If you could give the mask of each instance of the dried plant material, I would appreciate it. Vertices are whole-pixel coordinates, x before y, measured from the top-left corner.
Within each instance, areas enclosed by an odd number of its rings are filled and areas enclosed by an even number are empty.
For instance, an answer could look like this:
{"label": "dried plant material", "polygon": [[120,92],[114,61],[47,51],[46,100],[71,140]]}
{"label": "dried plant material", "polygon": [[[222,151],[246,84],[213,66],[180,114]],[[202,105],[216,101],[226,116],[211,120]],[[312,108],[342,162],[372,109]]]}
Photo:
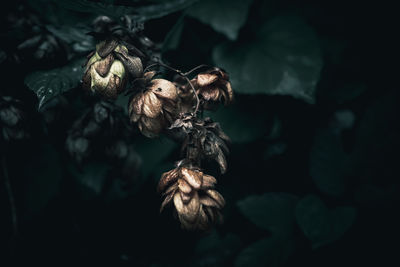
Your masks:
{"label": "dried plant material", "polygon": [[179,219],[181,223],[182,228],[188,230],[203,230],[208,229],[213,224],[222,222],[222,215],[220,211],[225,206],[225,201],[219,193],[213,189],[216,182],[215,178],[209,175],[204,174],[198,168],[181,166],[163,174],[158,185],[158,191],[163,193],[164,199],[161,205],[160,212],[168,205],[172,203]]}
{"label": "dried plant material", "polygon": [[202,160],[209,159],[216,161],[219,165],[221,173],[225,173],[227,169],[227,162],[226,158],[229,153],[228,145],[230,141],[229,137],[223,132],[219,124],[213,121],[209,118],[201,119],[197,119],[190,115],[185,115],[175,121],[170,128],[172,130],[183,132],[185,136],[182,148],[182,154],[189,160],[199,165]]}
{"label": "dried plant material", "polygon": [[100,43],[96,47],[96,51],[89,56],[85,69],[85,73],[83,79],[83,88],[93,93],[97,93],[108,99],[115,99],[125,88],[128,78],[128,74],[135,78],[140,77],[143,72],[143,68],[142,63],[139,57],[129,55],[128,47],[119,44],[115,39],[109,39]]}
{"label": "dried plant material", "polygon": [[198,74],[195,78],[191,80],[192,83],[196,89],[196,92],[205,102],[204,108],[208,108],[207,102],[222,102],[226,105],[231,104],[234,98],[232,89],[228,74],[219,68],[215,67],[205,72]]}
{"label": "dried plant material", "polygon": [[176,109],[178,98],[176,86],[170,81],[163,79],[152,79],[155,73],[146,73],[142,79],[137,79],[136,86],[143,88],[132,98],[129,104],[129,114],[131,121],[137,123],[140,131],[146,136],[151,138],[159,135],[163,129],[167,128],[175,118]]}

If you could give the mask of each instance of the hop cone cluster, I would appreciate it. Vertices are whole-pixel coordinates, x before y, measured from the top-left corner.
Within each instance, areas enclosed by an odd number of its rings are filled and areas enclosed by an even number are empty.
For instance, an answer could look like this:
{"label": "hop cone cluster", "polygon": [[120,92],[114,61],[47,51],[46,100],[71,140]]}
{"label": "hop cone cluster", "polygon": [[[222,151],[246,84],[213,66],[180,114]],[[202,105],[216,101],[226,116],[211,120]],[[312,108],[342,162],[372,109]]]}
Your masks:
{"label": "hop cone cluster", "polygon": [[[213,161],[217,163],[221,173],[225,173],[227,169],[227,156],[229,152],[229,138],[222,130],[219,124],[208,118],[199,118],[197,113],[207,109],[212,110],[220,103],[227,105],[233,102],[233,92],[228,74],[220,68],[214,67],[189,79],[188,75],[204,65],[197,67],[186,73],[181,72],[165,64],[159,59],[154,58],[159,48],[147,38],[140,34],[140,30],[131,29],[132,23],[127,15],[121,22],[125,25],[126,29],[122,31],[119,25],[107,17],[101,16],[95,20],[93,36],[102,41],[97,45],[96,50],[88,56],[83,81],[83,87],[88,91],[97,93],[108,99],[115,99],[125,88],[128,83],[132,87],[127,91],[132,94],[128,104],[129,117],[131,122],[136,124],[143,135],[150,138],[156,137],[163,133],[175,140],[182,142],[182,154],[184,158],[177,162],[176,168],[163,174],[158,186],[158,191],[163,194],[164,200],[161,205],[161,212],[167,206],[172,206],[183,228],[189,230],[206,230],[213,224],[222,222],[222,215],[221,211],[225,204],[224,198],[215,189],[216,179],[212,176],[205,174],[201,168],[204,161]],[[100,123],[96,119],[75,128],[79,134],[71,136],[78,137],[80,141],[91,141],[90,132],[100,130]],[[179,77],[175,77],[173,81],[161,77],[156,77],[156,71],[146,71],[156,65],[175,72]],[[132,36],[128,42],[126,36]],[[124,36],[124,32],[131,33]],[[85,147],[84,143],[78,147]]]}
{"label": "hop cone cluster", "polygon": [[189,230],[199,229],[204,230],[210,227],[211,224],[222,223],[221,209],[225,206],[225,200],[214,188],[216,181],[215,177],[205,174],[196,168],[185,167],[181,166],[163,174],[158,186],[158,191],[163,192],[164,200],[161,205],[161,212],[168,204],[173,203],[174,208],[181,224],[182,228]]}

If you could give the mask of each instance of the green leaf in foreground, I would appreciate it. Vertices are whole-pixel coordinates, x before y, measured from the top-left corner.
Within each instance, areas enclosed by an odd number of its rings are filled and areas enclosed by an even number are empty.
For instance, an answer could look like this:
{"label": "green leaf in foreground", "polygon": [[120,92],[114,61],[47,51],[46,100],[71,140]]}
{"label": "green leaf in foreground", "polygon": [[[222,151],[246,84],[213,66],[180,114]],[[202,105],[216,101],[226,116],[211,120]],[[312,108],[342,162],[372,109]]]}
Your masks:
{"label": "green leaf in foreground", "polygon": [[118,19],[122,16],[126,15],[131,16],[133,20],[140,21],[144,21],[152,19],[160,18],[169,14],[176,12],[185,8],[197,1],[198,0],[176,0],[166,1],[158,3],[150,2],[147,4],[131,6],[123,5],[113,5],[108,3],[104,3],[86,0],[75,0],[61,1],[57,0],[57,4],[67,9],[76,11],[89,13],[99,15],[106,15]]}
{"label": "green leaf in foreground", "polygon": [[355,220],[356,212],[355,208],[351,207],[337,207],[330,211],[325,205],[317,196],[309,195],[300,200],[296,207],[296,220],[306,237],[310,239],[313,245],[313,248],[317,248],[324,245],[328,244],[337,240],[348,230]]}
{"label": "green leaf in foreground", "polygon": [[37,71],[30,74],[25,78],[25,82],[28,87],[33,90],[39,99],[39,109],[45,103],[52,98],[68,90],[77,86],[82,76],[82,65],[85,59],[77,59],[66,66],[50,70],[42,71]]}
{"label": "green leaf in foreground", "polygon": [[232,1],[228,0],[221,0],[217,1],[209,0],[204,0],[198,2],[189,9],[188,14],[193,17],[206,24],[210,25],[216,31],[225,34],[229,39],[233,40],[237,39],[238,34],[240,29],[246,21],[249,8],[253,0]]}
{"label": "green leaf in foreground", "polygon": [[256,267],[261,266],[259,267],[269,266],[267,267],[282,266],[282,262],[285,262],[293,250],[293,240],[282,240],[272,237],[263,239],[253,243],[242,251],[240,252],[235,261],[235,267],[245,267],[249,266]]}
{"label": "green leaf in foreground", "polygon": [[349,161],[349,155],[344,151],[340,135],[336,134],[330,129],[320,129],[317,133],[310,154],[310,174],[319,190],[329,195],[338,197],[344,193],[347,187],[348,177],[348,173],[351,168]]}
{"label": "green leaf in foreground", "polygon": [[253,141],[258,138],[262,137],[267,131],[267,125],[266,120],[267,114],[259,112],[255,110],[248,109],[246,106],[239,103],[235,103],[234,105],[227,107],[223,107],[219,108],[216,112],[207,112],[206,115],[210,117],[215,121],[219,122],[224,132],[231,138],[232,142],[237,143],[245,143]]}
{"label": "green leaf in foreground", "polygon": [[302,19],[292,16],[282,16],[271,19],[261,26],[254,40],[243,40],[236,42],[230,42],[217,46],[213,52],[213,58],[216,64],[226,70],[230,75],[234,90],[240,93],[251,94],[288,95],[301,99],[309,103],[315,103],[315,95],[316,85],[319,79],[320,73],[322,66],[322,59],[318,39],[313,31]]}
{"label": "green leaf in foreground", "polygon": [[294,210],[297,200],[296,196],[286,193],[268,193],[258,196],[256,195],[250,196],[238,202],[238,206],[242,214],[259,227],[270,231],[275,236],[284,237],[288,237],[292,234],[294,223],[295,223]]}

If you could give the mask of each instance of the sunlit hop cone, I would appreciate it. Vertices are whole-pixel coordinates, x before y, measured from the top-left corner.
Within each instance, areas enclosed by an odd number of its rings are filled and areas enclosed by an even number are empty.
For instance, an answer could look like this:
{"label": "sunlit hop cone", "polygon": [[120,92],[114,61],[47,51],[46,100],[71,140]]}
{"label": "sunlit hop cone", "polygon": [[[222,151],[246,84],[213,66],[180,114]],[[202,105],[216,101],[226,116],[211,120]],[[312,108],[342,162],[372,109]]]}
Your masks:
{"label": "sunlit hop cone", "polygon": [[158,191],[163,193],[164,201],[162,202],[160,211],[162,211],[166,206],[172,202],[183,229],[192,230],[198,229],[203,230],[208,228],[213,224],[222,222],[222,217],[221,210],[225,204],[225,199],[213,188],[217,181],[213,176],[207,175],[195,168],[183,167],[178,167],[163,174],[158,185]]}
{"label": "sunlit hop cone", "polygon": [[228,74],[219,68],[215,67],[205,72],[198,74],[195,78],[191,80],[191,81],[195,88],[198,95],[202,97],[203,100],[207,101],[218,102],[222,102],[226,105],[230,104],[234,99],[233,92],[229,78]]}
{"label": "sunlit hop cone", "polygon": [[127,47],[118,43],[116,40],[110,39],[111,40],[104,41],[98,44],[94,53],[90,54],[87,62],[83,79],[83,88],[92,92],[97,93],[106,98],[114,99],[124,90],[129,74],[134,78],[142,76],[143,68],[142,63],[140,58],[129,54]]}
{"label": "sunlit hop cone", "polygon": [[144,78],[135,80],[136,86],[139,91],[132,99],[129,104],[129,114],[131,121],[137,123],[140,130],[144,135],[151,138],[157,136],[160,132],[171,124],[174,120],[178,98],[176,86],[171,82],[164,79],[152,79],[156,72],[148,72],[144,74]]}

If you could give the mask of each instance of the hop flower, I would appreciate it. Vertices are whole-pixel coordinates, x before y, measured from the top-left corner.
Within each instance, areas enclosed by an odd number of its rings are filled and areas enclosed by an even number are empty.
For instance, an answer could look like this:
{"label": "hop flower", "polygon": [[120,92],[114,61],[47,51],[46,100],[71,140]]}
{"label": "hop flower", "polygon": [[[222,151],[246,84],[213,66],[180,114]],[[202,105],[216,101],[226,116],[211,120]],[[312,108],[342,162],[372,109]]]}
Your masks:
{"label": "hop flower", "polygon": [[225,199],[213,188],[217,181],[213,176],[207,175],[195,168],[185,167],[181,166],[163,174],[158,185],[158,191],[163,192],[164,200],[161,205],[161,212],[172,200],[174,207],[183,229],[192,230],[198,229],[203,230],[209,228],[211,224],[218,222],[222,223],[222,215],[220,211],[225,206]]}
{"label": "hop flower", "polygon": [[195,88],[198,95],[202,97],[205,101],[209,101],[216,102],[223,101],[225,105],[229,104],[234,100],[233,91],[227,73],[219,68],[215,67],[210,70],[199,74],[193,79],[191,81]]}
{"label": "hop flower", "polygon": [[152,79],[156,72],[146,72],[143,79],[137,79],[136,82],[143,89],[133,97],[129,104],[129,113],[131,121],[137,123],[140,131],[146,136],[151,138],[156,136],[174,120],[178,98],[176,86],[170,81],[163,79]]}
{"label": "hop flower", "polygon": [[129,55],[129,52],[127,47],[118,43],[114,38],[100,43],[96,47],[96,51],[89,55],[83,79],[83,88],[92,92],[96,92],[105,97],[111,99],[115,99],[119,93],[123,91],[127,81],[127,72],[134,78],[140,77],[142,75],[143,69],[142,63],[139,57]]}
{"label": "hop flower", "polygon": [[222,130],[219,123],[214,122],[209,118],[199,119],[185,113],[181,118],[176,119],[169,129],[176,132],[181,133],[185,136],[182,147],[182,152],[186,157],[189,160],[198,164],[204,159],[208,159],[215,160],[219,165],[221,173],[225,173],[227,169],[227,164],[226,157],[229,153],[228,143],[230,145],[230,139]]}

